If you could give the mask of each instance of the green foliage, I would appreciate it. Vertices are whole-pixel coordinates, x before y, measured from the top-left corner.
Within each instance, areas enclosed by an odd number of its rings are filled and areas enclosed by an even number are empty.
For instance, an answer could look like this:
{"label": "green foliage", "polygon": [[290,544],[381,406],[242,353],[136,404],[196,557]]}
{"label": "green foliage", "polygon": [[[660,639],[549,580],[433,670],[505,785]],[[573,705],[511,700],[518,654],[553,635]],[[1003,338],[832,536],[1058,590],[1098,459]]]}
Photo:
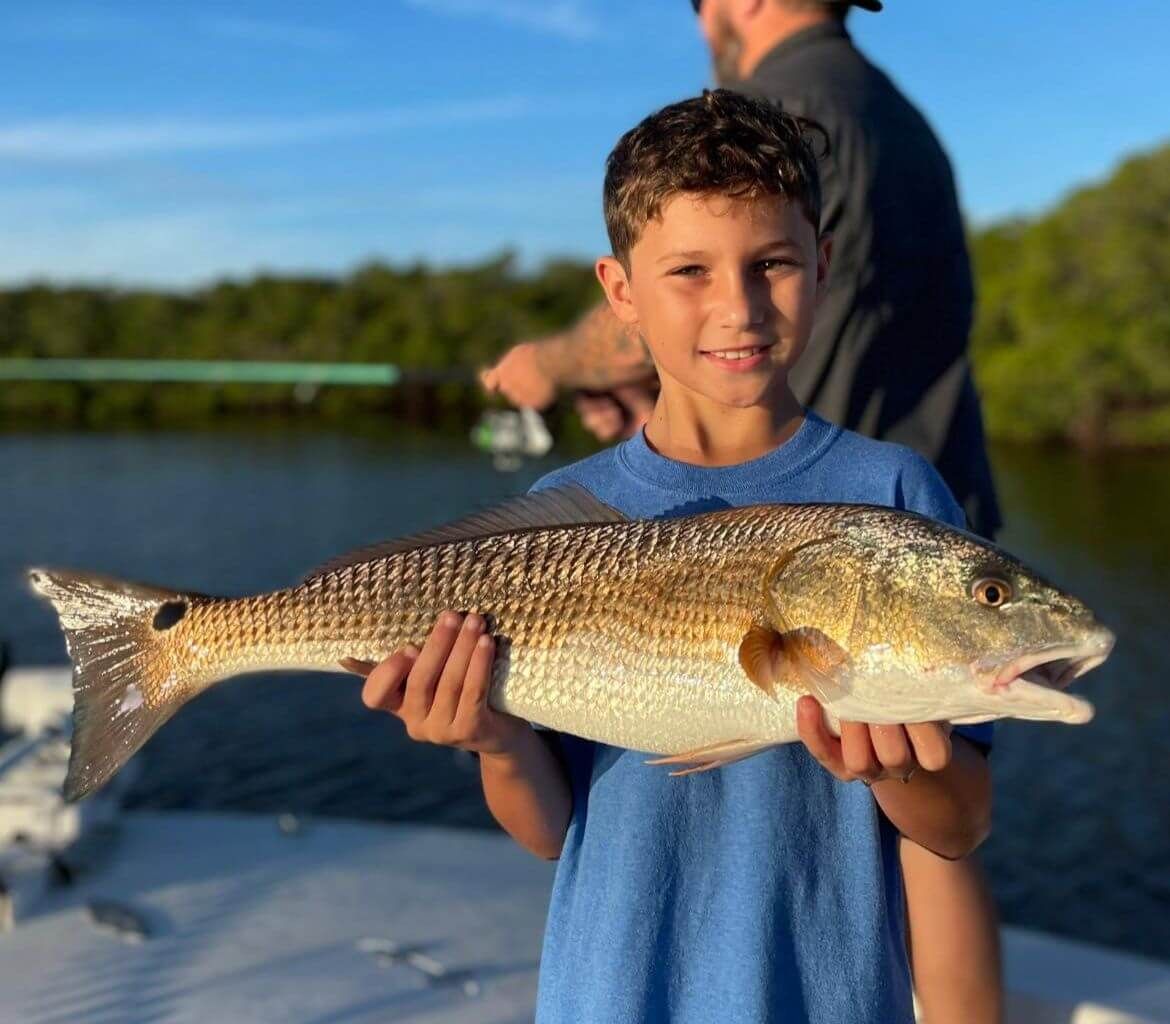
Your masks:
{"label": "green foliage", "polygon": [[1170,145],[1126,161],[1106,183],[1077,191],[1049,214],[1033,221],[998,225],[973,235],[972,246],[979,292],[979,310],[971,348],[990,434],[998,438],[1022,441],[1071,441],[1085,447],[1170,444]]}
{"label": "green foliage", "polygon": [[[439,270],[417,265],[399,269],[371,263],[342,280],[261,276],[245,283],[224,282],[190,294],[35,286],[0,292],[0,356],[162,358],[389,363],[415,369],[475,368],[487,364],[516,339],[541,335],[567,326],[601,296],[588,265],[554,261],[535,274],[519,274],[509,253],[475,265]],[[119,383],[99,386],[64,384],[13,384],[0,388],[0,420],[102,426],[132,422],[199,423],[220,415],[293,414],[335,422],[365,413],[394,414],[433,426],[462,429],[479,411],[482,400],[477,388],[456,382],[394,388],[325,389],[307,409],[298,403],[292,387],[239,384],[192,386]]]}

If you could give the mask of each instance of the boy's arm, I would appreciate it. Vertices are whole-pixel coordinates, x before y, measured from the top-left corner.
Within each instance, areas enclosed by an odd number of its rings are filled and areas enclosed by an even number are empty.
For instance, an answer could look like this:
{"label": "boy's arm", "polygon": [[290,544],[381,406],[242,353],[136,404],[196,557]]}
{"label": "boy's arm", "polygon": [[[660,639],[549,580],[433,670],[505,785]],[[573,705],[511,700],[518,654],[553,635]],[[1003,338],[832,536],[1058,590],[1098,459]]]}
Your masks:
{"label": "boy's arm", "polygon": [[829,771],[843,781],[867,781],[884,814],[902,835],[945,858],[955,859],[969,854],[985,839],[991,827],[991,781],[987,760],[972,744],[960,737],[951,737],[944,726],[932,722],[898,727],[841,722],[841,737],[832,736],[825,723],[822,708],[813,697],[803,697],[797,706],[799,734],[812,755]]}
{"label": "boy's arm", "polygon": [[572,811],[572,803],[568,780],[560,763],[541,735],[526,725],[524,742],[510,754],[480,754],[481,776],[486,802],[493,815],[502,828],[529,852],[546,859],[555,859],[560,856]]}
{"label": "boy's arm", "polygon": [[622,323],[604,302],[591,309],[569,330],[534,341],[523,342],[510,348],[496,364],[481,375],[481,382],[487,391],[500,393],[514,405],[541,409],[553,403],[560,389],[608,390],[618,386],[647,380],[654,375],[654,365],[642,340]]}
{"label": "boy's arm", "polygon": [[479,752],[485,797],[496,820],[519,844],[539,856],[551,859],[560,855],[572,810],[571,795],[565,771],[552,751],[527,722],[487,706],[495,647],[481,616],[443,612],[421,650],[408,646],[377,665],[348,658],[342,666],[366,677],[361,699],[368,707],[388,712],[403,720],[410,738]]}

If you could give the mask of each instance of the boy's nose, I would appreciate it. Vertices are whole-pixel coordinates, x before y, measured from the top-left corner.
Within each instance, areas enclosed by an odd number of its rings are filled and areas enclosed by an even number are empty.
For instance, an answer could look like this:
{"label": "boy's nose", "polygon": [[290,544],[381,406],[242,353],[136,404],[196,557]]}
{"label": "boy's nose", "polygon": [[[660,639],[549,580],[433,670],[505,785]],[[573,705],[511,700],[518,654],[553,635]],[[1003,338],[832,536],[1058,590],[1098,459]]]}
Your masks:
{"label": "boy's nose", "polygon": [[727,278],[719,298],[718,321],[720,326],[735,330],[742,330],[763,325],[765,318],[765,304],[758,281],[744,275],[734,274]]}

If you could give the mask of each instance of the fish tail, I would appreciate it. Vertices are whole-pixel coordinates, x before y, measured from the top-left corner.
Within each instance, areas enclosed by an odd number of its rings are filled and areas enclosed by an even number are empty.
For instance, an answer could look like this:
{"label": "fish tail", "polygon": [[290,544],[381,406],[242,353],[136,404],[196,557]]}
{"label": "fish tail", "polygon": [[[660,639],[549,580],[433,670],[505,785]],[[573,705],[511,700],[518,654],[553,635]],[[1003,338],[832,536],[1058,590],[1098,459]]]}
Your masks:
{"label": "fish tail", "polygon": [[187,684],[191,657],[181,645],[168,632],[184,617],[194,595],[79,572],[35,568],[27,573],[33,589],[50,601],[57,612],[73,666],[73,727],[70,758],[64,789],[66,800],[78,800],[102,785],[198,690]]}

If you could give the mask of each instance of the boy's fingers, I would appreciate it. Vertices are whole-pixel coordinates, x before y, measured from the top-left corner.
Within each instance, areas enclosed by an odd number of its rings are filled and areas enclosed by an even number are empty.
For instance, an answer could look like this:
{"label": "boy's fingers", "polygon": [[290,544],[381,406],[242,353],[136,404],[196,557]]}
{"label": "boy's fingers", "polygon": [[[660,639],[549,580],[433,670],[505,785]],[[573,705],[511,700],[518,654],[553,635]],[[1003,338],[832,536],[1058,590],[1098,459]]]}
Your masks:
{"label": "boy's fingers", "polygon": [[484,622],[481,616],[473,613],[466,616],[444,665],[435,691],[427,720],[438,728],[448,727],[456,716],[469,665],[476,647],[476,642],[484,629]]}
{"label": "boy's fingers", "polygon": [[844,774],[840,751],[840,741],[830,733],[825,723],[823,711],[820,704],[814,697],[801,697],[797,704],[797,725],[800,738],[813,757],[828,771],[839,778]]}
{"label": "boy's fingers", "polygon": [[359,675],[363,677],[368,677],[378,663],[354,658],[343,658],[339,662],[342,668],[349,672]]}
{"label": "boy's fingers", "polygon": [[937,723],[919,723],[905,726],[905,730],[913,748],[916,761],[924,770],[934,772],[943,770],[949,764],[951,757],[951,741],[947,731]]}
{"label": "boy's fingers", "polygon": [[488,634],[482,634],[477,639],[468,668],[456,716],[458,722],[464,723],[485,712],[490,710],[486,704],[490,691],[492,667],[495,653],[495,640]]}
{"label": "boy's fingers", "polygon": [[886,774],[902,777],[906,776],[916,765],[913,751],[905,728],[899,725],[874,725],[869,727],[869,736],[875,754],[880,766]]}
{"label": "boy's fingers", "polygon": [[841,737],[841,754],[843,763],[846,769],[853,777],[872,781],[881,775],[881,767],[871,741],[869,727],[866,723],[850,722],[842,722],[840,727]]}
{"label": "boy's fingers", "polygon": [[456,640],[462,619],[456,612],[446,611],[439,616],[410,672],[402,707],[402,716],[408,723],[421,723],[429,713],[435,691],[444,665]]}
{"label": "boy's fingers", "polygon": [[362,691],[362,702],[371,709],[381,710],[398,715],[403,699],[403,685],[418,653],[415,648],[409,647],[394,654],[373,668],[367,676]]}

